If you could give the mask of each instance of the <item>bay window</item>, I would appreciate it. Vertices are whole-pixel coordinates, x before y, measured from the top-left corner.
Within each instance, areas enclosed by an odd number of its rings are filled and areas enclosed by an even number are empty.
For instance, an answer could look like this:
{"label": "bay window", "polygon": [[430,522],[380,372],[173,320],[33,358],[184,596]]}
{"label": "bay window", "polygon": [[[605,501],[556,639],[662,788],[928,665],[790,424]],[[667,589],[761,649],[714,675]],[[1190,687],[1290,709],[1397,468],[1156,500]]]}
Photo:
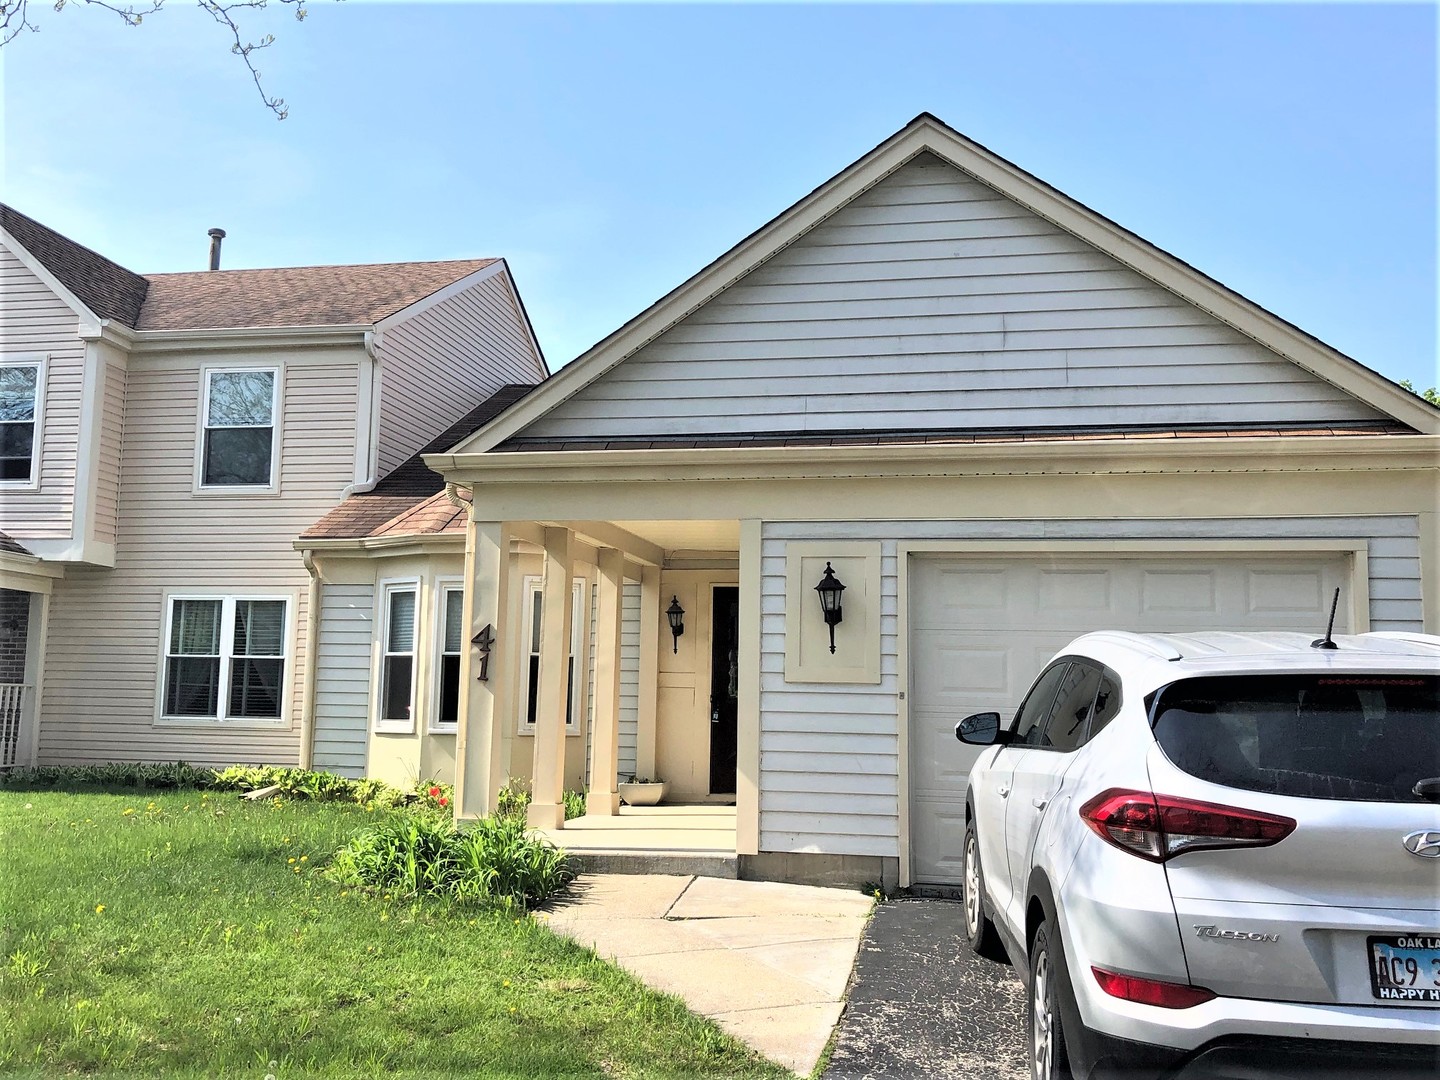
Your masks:
{"label": "bay window", "polygon": [[463,602],[463,585],[441,585],[439,590],[440,604],[440,632],[438,664],[439,691],[432,726],[436,731],[451,732],[457,729],[461,662],[464,639]]}
{"label": "bay window", "polygon": [[383,588],[381,657],[375,729],[379,731],[405,733],[413,730],[413,711],[415,680],[415,657],[418,625],[417,614],[418,587],[415,582],[387,585]]}

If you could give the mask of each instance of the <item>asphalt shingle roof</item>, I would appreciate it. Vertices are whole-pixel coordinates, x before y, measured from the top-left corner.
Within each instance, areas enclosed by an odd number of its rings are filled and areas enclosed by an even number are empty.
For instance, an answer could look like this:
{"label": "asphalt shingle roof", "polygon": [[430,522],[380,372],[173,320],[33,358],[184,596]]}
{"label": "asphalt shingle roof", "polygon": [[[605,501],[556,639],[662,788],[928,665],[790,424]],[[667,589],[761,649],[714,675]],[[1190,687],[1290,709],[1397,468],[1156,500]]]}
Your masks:
{"label": "asphalt shingle roof", "polygon": [[0,204],[0,225],[22,246],[98,317],[136,326],[149,284],[146,278],[131,271],[43,225],[7,205]]}
{"label": "asphalt shingle roof", "polygon": [[535,388],[532,384],[507,384],[456,422],[386,476],[369,492],[351,496],[300,535],[302,539],[351,539],[383,535],[428,534],[463,529],[465,513],[444,495],[444,477],[425,466],[424,454],[441,453],[454,447]]}
{"label": "asphalt shingle roof", "polygon": [[0,552],[14,554],[31,555],[31,552],[4,532],[0,532]]}

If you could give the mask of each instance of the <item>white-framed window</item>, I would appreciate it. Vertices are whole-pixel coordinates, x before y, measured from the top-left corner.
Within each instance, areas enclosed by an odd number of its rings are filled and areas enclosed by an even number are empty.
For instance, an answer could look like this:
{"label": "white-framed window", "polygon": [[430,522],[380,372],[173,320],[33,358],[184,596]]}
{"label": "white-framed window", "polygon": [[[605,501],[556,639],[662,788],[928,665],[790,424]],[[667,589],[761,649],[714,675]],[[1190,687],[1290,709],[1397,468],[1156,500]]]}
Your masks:
{"label": "white-framed window", "polygon": [[271,491],[276,485],[280,368],[272,367],[217,368],[203,368],[197,471],[197,489],[210,489]]}
{"label": "white-framed window", "polygon": [[417,581],[384,583],[381,595],[380,654],[374,727],[378,732],[407,733],[414,730],[414,711],[418,630],[419,585]]}
{"label": "white-framed window", "polygon": [[40,450],[42,442],[45,366],[42,358],[13,358],[0,361],[0,486],[38,487]]}
{"label": "white-framed window", "polygon": [[291,599],[283,596],[171,595],[166,600],[165,651],[161,682],[160,716],[161,720],[233,722],[270,724],[284,722],[287,697]]}
{"label": "white-framed window", "polygon": [[[522,624],[527,632],[522,674],[523,692],[520,701],[520,733],[533,735],[538,711],[543,611],[543,577],[525,577],[522,591]],[[584,578],[576,578],[572,585],[572,616],[571,639],[566,673],[567,685],[566,734],[578,734],[582,710],[580,697],[583,684],[582,673],[577,671],[577,656],[583,661],[587,609],[583,606]]]}
{"label": "white-framed window", "polygon": [[431,723],[432,731],[451,734],[457,730],[462,654],[466,639],[463,612],[464,591],[462,583],[457,579],[451,582],[440,581],[437,588],[437,679],[436,704]]}

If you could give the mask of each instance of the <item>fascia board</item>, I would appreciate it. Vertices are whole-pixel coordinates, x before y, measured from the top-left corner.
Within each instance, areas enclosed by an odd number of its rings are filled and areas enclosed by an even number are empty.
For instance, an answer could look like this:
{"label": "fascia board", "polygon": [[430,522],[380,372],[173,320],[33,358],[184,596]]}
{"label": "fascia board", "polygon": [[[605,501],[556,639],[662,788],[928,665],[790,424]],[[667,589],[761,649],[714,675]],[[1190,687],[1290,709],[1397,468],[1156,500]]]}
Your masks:
{"label": "fascia board", "polygon": [[895,477],[925,475],[1046,475],[1116,471],[1186,472],[1209,471],[1290,471],[1302,469],[1414,470],[1440,472],[1440,437],[1427,435],[1334,436],[1183,438],[1114,441],[824,447],[509,452],[426,455],[426,464],[458,483],[528,483],[625,480],[727,480],[781,478]]}
{"label": "fascia board", "polygon": [[1424,434],[1440,434],[1440,411],[1366,366],[1327,345],[930,116],[925,114],[825,183],[610,335],[460,445],[462,452],[484,452],[505,441],[602,375],[921,152],[927,151],[1068,232],[1303,369]]}
{"label": "fascia board", "polygon": [[313,551],[319,554],[330,552],[350,552],[363,555],[388,556],[412,554],[447,553],[465,547],[465,533],[442,533],[438,534],[403,534],[390,536],[335,539],[314,539],[298,538],[291,543],[296,551]]}
{"label": "fascia board", "polygon": [[369,324],[343,324],[339,325],[193,329],[179,330],[135,330],[132,351],[136,356],[181,351],[240,349],[253,346],[270,347],[364,346],[367,333],[374,328]]}
{"label": "fascia board", "polygon": [[1330,347],[1233,290],[954,131],[931,124],[933,152],[981,182],[1122,263],[1143,276],[1305,370],[1425,434],[1440,434],[1440,411],[1358,361]]}
{"label": "fascia board", "polygon": [[556,373],[536,390],[469,437],[456,449],[468,453],[491,449],[579,391],[790,244],[925,148],[921,129],[912,125],[889,139],[765,225]]}
{"label": "fascia board", "polygon": [[503,259],[494,259],[490,264],[463,276],[434,292],[378,320],[373,326],[377,337],[382,337],[385,331],[418,315],[429,308],[450,298],[491,277],[505,269]]}
{"label": "fascia board", "polygon": [[31,253],[6,230],[0,227],[0,242],[19,259],[26,268],[38,278],[76,314],[80,321],[82,333],[100,327],[104,322],[82,301],[57,278]]}

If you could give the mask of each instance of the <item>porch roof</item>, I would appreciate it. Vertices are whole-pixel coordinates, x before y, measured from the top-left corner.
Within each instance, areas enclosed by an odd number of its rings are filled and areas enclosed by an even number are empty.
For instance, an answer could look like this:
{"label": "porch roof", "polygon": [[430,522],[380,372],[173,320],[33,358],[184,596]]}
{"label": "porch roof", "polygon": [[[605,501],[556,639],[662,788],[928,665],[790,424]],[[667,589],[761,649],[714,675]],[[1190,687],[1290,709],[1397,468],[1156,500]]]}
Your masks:
{"label": "porch roof", "polygon": [[0,531],[0,552],[23,555],[31,555],[34,554],[24,547],[24,546],[2,531]]}
{"label": "porch roof", "polygon": [[531,384],[506,384],[380,480],[371,491],[352,495],[301,534],[300,540],[356,539],[384,535],[421,535],[464,530],[465,512],[444,495],[445,479],[425,464],[423,455],[447,451],[535,388]]}

